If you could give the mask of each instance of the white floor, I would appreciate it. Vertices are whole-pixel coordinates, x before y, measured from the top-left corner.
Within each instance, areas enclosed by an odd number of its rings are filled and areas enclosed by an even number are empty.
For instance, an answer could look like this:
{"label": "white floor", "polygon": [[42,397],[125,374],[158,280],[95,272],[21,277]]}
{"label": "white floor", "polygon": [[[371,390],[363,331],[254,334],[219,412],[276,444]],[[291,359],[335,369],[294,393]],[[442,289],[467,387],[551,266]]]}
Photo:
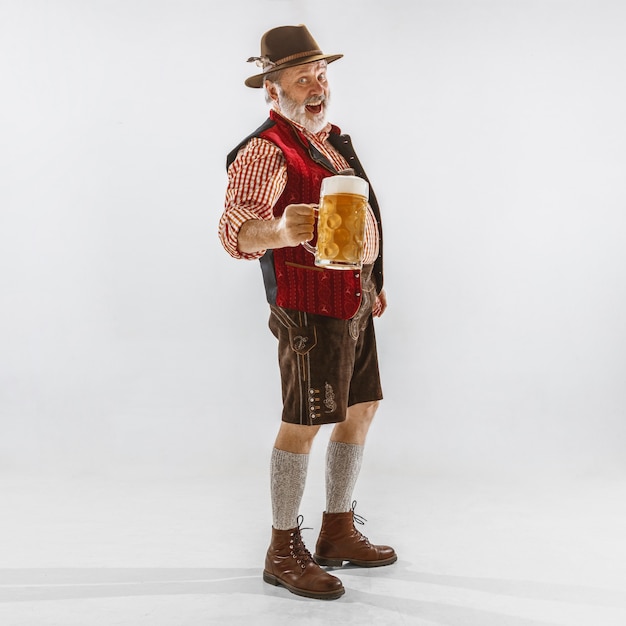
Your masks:
{"label": "white floor", "polygon": [[[10,475],[0,476],[0,623],[4,626],[102,626],[242,624],[266,625],[347,624],[478,626],[625,626],[626,614],[626,478],[530,479],[437,477],[365,466],[357,489],[358,511],[368,519],[364,532],[375,542],[394,544],[400,559],[394,566],[368,570],[345,567],[338,572],[347,591],[341,599],[328,602],[303,599],[261,582],[261,570],[269,533],[269,509],[264,468],[255,460],[236,474],[228,466],[222,475],[166,478],[148,474],[76,476]],[[306,542],[313,547],[324,500],[319,461],[313,463],[303,507]]]}

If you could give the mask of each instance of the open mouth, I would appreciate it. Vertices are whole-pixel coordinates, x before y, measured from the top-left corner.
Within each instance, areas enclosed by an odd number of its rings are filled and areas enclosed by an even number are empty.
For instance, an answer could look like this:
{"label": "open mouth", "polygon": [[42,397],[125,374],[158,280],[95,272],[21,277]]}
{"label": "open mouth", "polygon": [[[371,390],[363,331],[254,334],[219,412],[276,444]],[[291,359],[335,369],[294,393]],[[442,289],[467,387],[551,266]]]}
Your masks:
{"label": "open mouth", "polygon": [[322,104],[321,102],[319,103],[314,105],[310,104],[306,105],[305,107],[307,111],[313,114],[317,114],[321,113],[322,109]]}

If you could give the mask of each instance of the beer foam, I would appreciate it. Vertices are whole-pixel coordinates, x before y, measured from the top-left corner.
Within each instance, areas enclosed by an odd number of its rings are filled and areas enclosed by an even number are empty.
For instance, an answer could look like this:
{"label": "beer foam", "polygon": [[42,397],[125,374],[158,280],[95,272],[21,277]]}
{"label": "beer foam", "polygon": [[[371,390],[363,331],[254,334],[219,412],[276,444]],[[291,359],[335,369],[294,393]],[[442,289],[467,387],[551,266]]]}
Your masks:
{"label": "beer foam", "polygon": [[369,186],[367,181],[357,176],[345,175],[337,175],[325,178],[322,182],[322,195],[326,195],[344,193],[359,195],[363,196],[367,198],[369,194]]}

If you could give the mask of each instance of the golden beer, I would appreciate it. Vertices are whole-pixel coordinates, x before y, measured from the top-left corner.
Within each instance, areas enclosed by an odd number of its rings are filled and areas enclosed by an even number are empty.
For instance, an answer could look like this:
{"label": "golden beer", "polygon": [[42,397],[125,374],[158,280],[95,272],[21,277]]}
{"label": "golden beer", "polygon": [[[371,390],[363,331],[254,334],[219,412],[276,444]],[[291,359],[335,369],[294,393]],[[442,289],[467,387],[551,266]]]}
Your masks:
{"label": "golden beer", "polygon": [[322,182],[317,227],[317,244],[315,249],[305,246],[315,254],[315,264],[321,267],[339,269],[358,269],[362,267],[363,249],[369,187],[367,181],[358,177],[349,175],[337,175],[325,178]]}
{"label": "golden beer", "polygon": [[315,262],[317,266],[327,267],[360,268],[362,264],[363,248],[367,199],[361,195],[349,193],[337,193],[322,196],[319,209],[317,249]]}

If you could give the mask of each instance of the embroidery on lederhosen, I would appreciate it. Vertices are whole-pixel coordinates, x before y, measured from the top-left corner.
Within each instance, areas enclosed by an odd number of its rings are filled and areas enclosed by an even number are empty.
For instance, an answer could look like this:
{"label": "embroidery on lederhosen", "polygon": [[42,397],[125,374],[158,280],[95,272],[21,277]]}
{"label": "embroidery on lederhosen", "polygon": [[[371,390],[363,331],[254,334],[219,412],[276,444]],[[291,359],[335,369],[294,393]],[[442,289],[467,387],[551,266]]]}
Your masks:
{"label": "embroidery on lederhosen", "polygon": [[299,405],[299,419],[301,424],[312,424],[315,419],[321,417],[319,391],[310,387],[310,360],[309,353],[317,343],[317,335],[315,327],[310,328],[307,326],[308,320],[307,314],[302,312],[291,312],[296,314],[297,320],[292,317],[286,310],[275,305],[270,305],[271,312],[277,321],[287,330],[290,348],[296,355],[297,381],[298,390],[297,394]]}
{"label": "embroidery on lederhosen", "polygon": [[326,413],[332,413],[336,411],[337,405],[333,388],[328,382],[325,382],[325,392],[324,405],[326,408]]}
{"label": "embroidery on lederhosen", "polygon": [[288,328],[290,346],[297,356],[297,368],[299,389],[300,419],[301,423],[304,421],[311,424],[322,415],[319,412],[319,405],[314,403],[319,401],[318,397],[311,394],[311,390],[315,392],[310,386],[311,377],[310,362],[310,352],[317,344],[317,335],[315,326],[310,327],[306,326],[307,320],[306,314],[302,314],[301,320],[305,325]]}
{"label": "embroidery on lederhosen", "polygon": [[364,289],[362,295],[361,306],[353,318],[349,322],[349,328],[350,336],[356,341],[358,338],[360,333],[366,328],[370,312],[371,314],[373,300],[369,290]]}

